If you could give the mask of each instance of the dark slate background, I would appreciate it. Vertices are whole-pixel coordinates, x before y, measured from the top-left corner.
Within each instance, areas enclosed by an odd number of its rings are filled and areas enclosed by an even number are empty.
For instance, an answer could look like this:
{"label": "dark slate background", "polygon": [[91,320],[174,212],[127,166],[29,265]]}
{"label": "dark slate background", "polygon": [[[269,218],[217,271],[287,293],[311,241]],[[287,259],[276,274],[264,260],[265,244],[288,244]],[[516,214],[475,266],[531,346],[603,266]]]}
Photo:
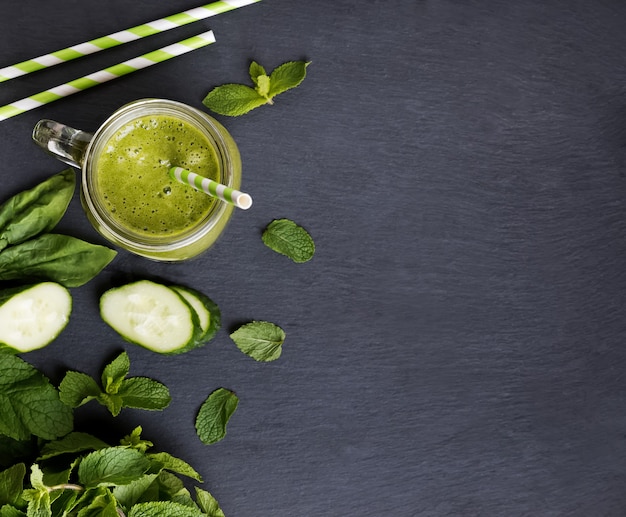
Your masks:
{"label": "dark slate background", "polygon": [[[99,408],[86,406],[77,413],[80,425],[118,438],[139,424],[158,447],[194,463],[229,517],[356,516],[621,516],[626,514],[626,275],[623,262],[626,251],[626,4],[619,0],[574,1],[338,0],[264,0],[258,4],[0,85],[0,103],[9,102],[211,28],[218,39],[215,45],[0,123],[3,199],[64,168],[29,142],[32,125],[45,116],[91,131],[121,104],[145,96],[166,97],[197,106],[212,87],[225,82],[245,82],[252,58],[271,69],[287,60],[312,60],[305,83],[266,106],[238,119],[219,117],[239,143],[244,165],[244,186],[256,200],[250,212],[237,212],[220,243],[198,260],[183,264],[157,264],[123,252],[98,279],[73,291],[75,307],[69,327],[52,346],[25,356],[57,382],[67,368],[98,375],[103,364],[124,348],[131,354],[131,374],[155,377],[170,386],[174,402],[162,414],[127,410],[113,422]],[[148,277],[200,287],[222,307],[224,328],[209,346],[178,357],[163,357],[124,343],[98,318],[98,295],[116,282]],[[2,66],[196,6],[197,1],[106,0],[24,1],[5,3],[0,20],[0,56]],[[271,364],[257,363],[240,352],[228,338],[229,331],[254,318],[279,323],[288,333],[282,358]],[[263,247],[259,234],[273,218],[294,218],[314,235],[318,249],[313,261],[299,266]],[[241,401],[222,443],[204,447],[195,435],[194,416],[205,397],[220,385],[236,391]],[[95,242],[102,242],[85,219],[76,196],[60,229]]]}

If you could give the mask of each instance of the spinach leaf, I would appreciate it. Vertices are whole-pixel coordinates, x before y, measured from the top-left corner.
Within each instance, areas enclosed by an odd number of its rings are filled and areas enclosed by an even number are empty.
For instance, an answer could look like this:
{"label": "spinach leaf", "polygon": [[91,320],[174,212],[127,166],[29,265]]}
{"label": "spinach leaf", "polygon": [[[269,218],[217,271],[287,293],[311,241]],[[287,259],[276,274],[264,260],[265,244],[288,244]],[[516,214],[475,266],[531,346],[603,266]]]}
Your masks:
{"label": "spinach leaf", "polygon": [[31,189],[19,193],[10,198],[0,206],[0,250],[10,245],[18,244],[30,238],[51,230],[60,220],[66,211],[74,193],[76,178],[73,169],[68,169],[53,176]]}
{"label": "spinach leaf", "polygon": [[0,253],[0,280],[33,279],[46,279],[58,282],[66,287],[77,287],[89,281],[101,271],[116,255],[115,251],[107,247],[92,244],[70,236],[58,234],[47,233],[6,249]]}

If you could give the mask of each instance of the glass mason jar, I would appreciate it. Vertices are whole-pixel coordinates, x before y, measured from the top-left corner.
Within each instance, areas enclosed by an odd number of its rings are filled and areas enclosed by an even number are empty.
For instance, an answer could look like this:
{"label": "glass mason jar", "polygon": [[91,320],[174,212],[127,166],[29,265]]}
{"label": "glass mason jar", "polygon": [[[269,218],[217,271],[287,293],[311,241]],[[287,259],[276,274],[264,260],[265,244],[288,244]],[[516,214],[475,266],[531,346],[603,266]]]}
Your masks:
{"label": "glass mason jar", "polygon": [[180,102],[162,99],[141,99],[123,106],[116,111],[92,134],[49,120],[39,120],[33,131],[33,140],[51,154],[62,161],[81,170],[81,203],[90,222],[99,233],[113,244],[138,255],[161,261],[181,261],[195,257],[213,245],[225,228],[234,210],[231,204],[215,199],[209,206],[208,210],[194,220],[190,218],[189,225],[174,234],[155,231],[149,234],[123,222],[112,214],[115,210],[115,200],[108,199],[98,179],[98,163],[112,137],[122,128],[141,118],[165,116],[176,119],[200,132],[213,150],[217,162],[214,180],[234,189],[239,189],[241,182],[241,164],[239,152],[233,138],[221,124],[203,112]]}

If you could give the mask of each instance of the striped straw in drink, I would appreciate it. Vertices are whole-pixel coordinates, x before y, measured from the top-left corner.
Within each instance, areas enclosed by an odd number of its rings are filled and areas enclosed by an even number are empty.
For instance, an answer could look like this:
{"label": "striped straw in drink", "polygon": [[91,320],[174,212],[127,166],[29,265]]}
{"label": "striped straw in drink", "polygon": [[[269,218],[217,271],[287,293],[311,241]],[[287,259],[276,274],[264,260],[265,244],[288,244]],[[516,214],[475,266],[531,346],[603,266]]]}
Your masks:
{"label": "striped straw in drink", "polygon": [[0,69],[0,82],[2,82],[69,61],[139,39],[175,28],[258,2],[259,0],[221,0],[156,20],[79,44],[25,61]]}
{"label": "striped straw in drink", "polygon": [[1,107],[0,108],[0,121],[4,120],[33,109],[109,81],[187,53],[215,42],[215,38],[211,30],[193,37],[134,58],[44,91]]}
{"label": "striped straw in drink", "polygon": [[174,179],[195,189],[245,210],[249,209],[252,205],[252,199],[250,195],[239,191],[180,167],[172,167],[169,171],[170,176]]}

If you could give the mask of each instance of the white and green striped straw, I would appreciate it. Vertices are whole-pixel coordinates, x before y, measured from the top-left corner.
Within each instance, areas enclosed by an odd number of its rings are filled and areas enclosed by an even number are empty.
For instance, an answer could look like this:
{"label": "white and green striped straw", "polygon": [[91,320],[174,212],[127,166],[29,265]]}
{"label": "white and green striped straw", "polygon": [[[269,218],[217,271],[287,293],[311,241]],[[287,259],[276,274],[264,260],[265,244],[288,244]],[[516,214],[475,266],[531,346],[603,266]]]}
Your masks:
{"label": "white and green striped straw", "polygon": [[55,87],[14,102],[4,106],[0,107],[0,122],[7,119],[33,109],[128,74],[200,48],[215,42],[215,38],[211,30],[193,37],[134,58]]}
{"label": "white and green striped straw", "polygon": [[245,210],[249,209],[252,205],[252,199],[250,195],[239,191],[180,167],[172,167],[169,171],[170,176],[174,179],[195,189]]}
{"label": "white and green striped straw", "polygon": [[0,69],[0,82],[2,82],[59,64],[139,39],[175,28],[245,6],[255,3],[261,0],[221,0],[156,20],[79,44],[25,61]]}

